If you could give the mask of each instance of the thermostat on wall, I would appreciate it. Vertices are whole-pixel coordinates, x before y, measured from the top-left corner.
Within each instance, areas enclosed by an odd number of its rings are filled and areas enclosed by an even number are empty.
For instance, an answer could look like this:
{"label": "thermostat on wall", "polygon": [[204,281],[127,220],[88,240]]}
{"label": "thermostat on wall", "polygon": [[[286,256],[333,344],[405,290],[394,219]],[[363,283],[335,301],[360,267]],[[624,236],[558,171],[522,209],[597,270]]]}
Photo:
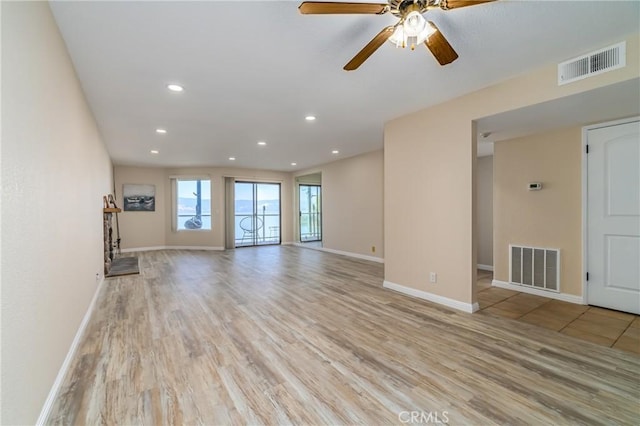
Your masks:
{"label": "thermostat on wall", "polygon": [[528,189],[531,191],[541,190],[542,188],[542,183],[538,182],[532,182],[528,184]]}

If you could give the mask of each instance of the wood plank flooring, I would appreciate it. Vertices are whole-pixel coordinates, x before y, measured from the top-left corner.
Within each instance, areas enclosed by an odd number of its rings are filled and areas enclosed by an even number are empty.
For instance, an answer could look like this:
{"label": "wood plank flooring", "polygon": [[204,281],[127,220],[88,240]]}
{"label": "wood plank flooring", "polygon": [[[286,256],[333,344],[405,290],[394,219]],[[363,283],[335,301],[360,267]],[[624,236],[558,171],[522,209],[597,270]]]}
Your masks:
{"label": "wood plank flooring", "polygon": [[96,309],[49,418],[48,424],[207,424],[405,424],[410,412],[433,413],[448,424],[638,424],[640,420],[640,356],[589,343],[529,324],[491,316],[465,314],[382,289],[383,265],[288,245],[239,249],[227,252],[167,251],[139,253],[141,275],[110,279],[104,284]]}

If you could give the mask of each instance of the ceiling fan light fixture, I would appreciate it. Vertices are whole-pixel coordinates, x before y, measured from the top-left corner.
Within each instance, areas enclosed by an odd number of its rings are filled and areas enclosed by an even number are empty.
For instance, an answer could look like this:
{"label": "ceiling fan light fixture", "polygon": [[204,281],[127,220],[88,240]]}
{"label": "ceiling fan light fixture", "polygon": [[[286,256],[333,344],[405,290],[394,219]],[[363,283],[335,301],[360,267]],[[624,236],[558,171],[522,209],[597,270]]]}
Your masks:
{"label": "ceiling fan light fixture", "polygon": [[422,15],[417,11],[412,11],[407,15],[402,24],[397,26],[393,34],[387,39],[397,47],[405,48],[406,46],[410,46],[412,50],[418,45],[422,43],[430,37],[436,30],[430,23],[426,21]]}
{"label": "ceiling fan light fixture", "polygon": [[410,37],[417,37],[421,33],[422,33],[426,26],[426,21],[422,15],[417,11],[412,11],[407,15],[403,24],[406,34]]}
{"label": "ceiling fan light fixture", "polygon": [[402,48],[406,47],[406,39],[405,35],[404,28],[402,25],[398,25],[395,29],[393,33],[389,38],[388,41],[392,43],[397,47],[402,47]]}

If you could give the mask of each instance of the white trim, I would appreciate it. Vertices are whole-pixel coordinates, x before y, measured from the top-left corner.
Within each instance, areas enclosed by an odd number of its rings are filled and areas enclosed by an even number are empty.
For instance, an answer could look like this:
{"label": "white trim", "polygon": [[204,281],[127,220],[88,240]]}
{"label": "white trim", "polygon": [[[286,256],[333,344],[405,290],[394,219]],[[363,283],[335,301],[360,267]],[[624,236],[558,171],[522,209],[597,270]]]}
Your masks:
{"label": "white trim", "polygon": [[309,245],[306,243],[294,242],[290,242],[292,243],[287,243],[294,246],[299,247],[306,248],[314,250],[323,251],[323,249],[324,248],[320,247]]}
{"label": "white trim", "polygon": [[224,247],[220,246],[166,246],[165,250],[194,250],[215,251],[224,251],[225,249]]}
{"label": "white trim", "polygon": [[384,263],[384,259],[382,258],[372,256],[364,255],[356,253],[343,251],[327,248],[322,247],[317,249],[324,251],[335,254],[356,258],[370,261],[380,263]]}
{"label": "white trim", "polygon": [[358,253],[349,252],[338,250],[322,247],[316,247],[307,245],[304,243],[300,243],[296,242],[291,244],[295,246],[316,250],[322,251],[334,254],[346,256],[365,260],[380,263],[384,263],[384,258],[382,258],[360,254]]}
{"label": "white trim", "polygon": [[402,293],[406,295],[430,301],[442,305],[468,313],[472,313],[479,310],[478,302],[471,304],[463,302],[420,290],[404,286],[385,280],[382,287]]}
{"label": "white trim", "polygon": [[121,253],[128,253],[146,251],[169,250],[195,250],[218,251],[224,251],[225,249],[224,247],[210,246],[154,246],[150,247],[141,247],[133,248],[121,249]]}
{"label": "white trim", "polygon": [[551,291],[534,288],[527,286],[523,286],[493,279],[492,282],[492,286],[520,292],[563,301],[576,304],[586,304],[581,296],[572,295],[565,293],[559,293]]}
{"label": "white trim", "polygon": [[487,271],[494,271],[494,269],[493,265],[491,265],[477,264],[477,269]]}
{"label": "white trim", "polygon": [[286,182],[282,179],[279,179],[250,177],[230,175],[223,175],[222,178],[230,178],[234,179],[234,184],[235,182],[254,183],[271,183],[280,184]]}
{"label": "white trim", "polygon": [[46,399],[35,425],[44,425],[47,421],[53,407],[54,402],[57,397],[75,354],[81,341],[86,328],[95,308],[96,302],[100,293],[105,280],[104,275],[98,285],[92,299],[75,335],[67,354],[61,366],[54,382]]}
{"label": "white trim", "polygon": [[610,127],[631,123],[635,122],[640,121],[640,116],[636,116],[634,117],[630,117],[622,119],[610,121],[594,124],[588,125],[583,127],[583,131],[593,130],[601,128]]}
{"label": "white trim", "polygon": [[588,143],[588,132],[592,126],[586,126],[582,128],[582,162],[581,166],[582,192],[582,210],[581,214],[582,226],[581,232],[582,242],[582,270],[581,277],[583,301],[586,305],[588,290],[586,276],[588,266],[587,261],[588,228],[588,222],[587,209],[588,201],[587,197],[588,191],[588,178],[587,159],[586,147]]}
{"label": "white trim", "polygon": [[151,251],[164,250],[168,247],[164,246],[154,246],[150,247],[143,247],[133,248],[121,249],[120,252],[123,253],[128,253],[144,251]]}
{"label": "white trim", "polygon": [[605,122],[589,125],[582,127],[582,166],[581,170],[582,174],[582,260],[582,304],[588,304],[588,287],[586,279],[586,275],[588,271],[588,172],[586,147],[588,143],[588,131],[596,129],[615,126],[640,121],[640,116],[636,116],[623,119]]}

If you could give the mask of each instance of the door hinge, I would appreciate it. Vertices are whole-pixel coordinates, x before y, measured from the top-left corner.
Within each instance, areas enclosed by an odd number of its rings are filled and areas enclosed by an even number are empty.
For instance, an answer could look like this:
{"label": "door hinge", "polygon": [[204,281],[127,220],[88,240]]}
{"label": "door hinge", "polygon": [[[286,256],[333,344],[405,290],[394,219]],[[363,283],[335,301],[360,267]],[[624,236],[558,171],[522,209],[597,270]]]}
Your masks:
{"label": "door hinge", "polygon": [[587,271],[586,276],[586,281],[589,281],[589,274]]}
{"label": "door hinge", "polygon": [[589,147],[588,143],[585,147],[586,153],[587,155],[589,152]]}

